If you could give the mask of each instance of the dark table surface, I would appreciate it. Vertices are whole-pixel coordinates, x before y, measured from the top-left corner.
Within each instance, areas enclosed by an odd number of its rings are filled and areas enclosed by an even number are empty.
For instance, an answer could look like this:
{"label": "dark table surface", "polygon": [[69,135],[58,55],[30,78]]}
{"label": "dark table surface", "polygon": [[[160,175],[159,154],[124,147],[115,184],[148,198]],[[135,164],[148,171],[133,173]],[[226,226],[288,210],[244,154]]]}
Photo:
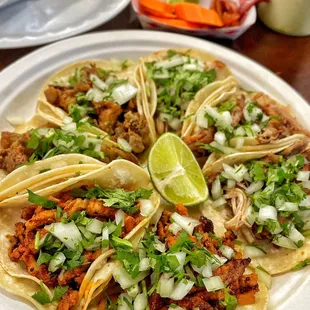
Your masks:
{"label": "dark table surface", "polygon": [[[239,52],[247,56],[265,66],[278,75],[293,87],[310,103],[310,36],[306,37],[293,37],[287,36],[274,32],[266,27],[259,21],[245,33],[240,37],[234,41],[226,40],[211,40]],[[136,17],[129,6],[122,13],[109,22],[90,31],[90,32],[101,31],[127,29],[142,29]],[[27,48],[0,50],[0,71],[21,57],[38,48],[39,47],[31,47]]]}

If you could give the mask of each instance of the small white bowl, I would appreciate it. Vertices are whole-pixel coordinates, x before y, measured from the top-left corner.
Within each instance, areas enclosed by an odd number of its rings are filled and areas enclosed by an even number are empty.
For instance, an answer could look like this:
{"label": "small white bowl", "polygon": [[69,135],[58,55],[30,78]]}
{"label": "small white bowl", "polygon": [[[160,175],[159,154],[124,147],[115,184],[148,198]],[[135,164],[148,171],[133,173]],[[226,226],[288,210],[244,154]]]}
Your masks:
{"label": "small white bowl", "polygon": [[247,13],[246,17],[243,22],[242,25],[238,26],[218,28],[206,29],[196,28],[198,29],[188,29],[175,27],[162,23],[147,16],[143,14],[139,4],[139,0],[131,0],[132,6],[139,19],[140,23],[144,29],[153,30],[159,30],[182,33],[187,35],[200,36],[207,36],[217,38],[222,38],[234,40],[240,36],[253,25],[256,21],[257,15],[255,6],[252,7]]}

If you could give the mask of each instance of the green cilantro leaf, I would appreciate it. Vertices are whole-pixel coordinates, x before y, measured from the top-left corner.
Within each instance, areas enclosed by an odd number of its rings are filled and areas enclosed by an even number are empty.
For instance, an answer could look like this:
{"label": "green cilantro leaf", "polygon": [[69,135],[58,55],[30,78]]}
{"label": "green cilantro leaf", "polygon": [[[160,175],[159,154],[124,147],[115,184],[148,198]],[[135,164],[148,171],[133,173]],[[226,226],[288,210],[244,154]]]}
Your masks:
{"label": "green cilantro leaf", "polygon": [[32,192],[31,190],[27,189],[28,195],[28,201],[37,205],[40,206],[44,207],[46,209],[53,209],[57,207],[57,206],[56,202],[49,200]]}
{"label": "green cilantro leaf", "polygon": [[52,302],[55,301],[59,301],[67,291],[69,288],[69,286],[58,286],[57,288],[56,286],[53,297]]}
{"label": "green cilantro leaf", "polygon": [[290,270],[294,271],[297,271],[301,269],[306,266],[310,265],[310,258],[309,258],[307,259],[306,259],[303,261],[299,263]]}
{"label": "green cilantro leaf", "polygon": [[51,302],[49,295],[47,293],[40,290],[38,291],[34,294],[32,295],[32,299],[33,298],[41,304],[43,305],[47,304]]}

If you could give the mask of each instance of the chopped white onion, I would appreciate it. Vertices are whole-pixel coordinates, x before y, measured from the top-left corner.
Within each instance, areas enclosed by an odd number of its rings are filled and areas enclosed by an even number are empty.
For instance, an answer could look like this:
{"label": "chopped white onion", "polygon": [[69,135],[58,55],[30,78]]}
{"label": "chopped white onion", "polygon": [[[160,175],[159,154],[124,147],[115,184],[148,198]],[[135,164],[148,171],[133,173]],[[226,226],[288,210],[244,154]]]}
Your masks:
{"label": "chopped white onion", "polygon": [[156,62],[154,65],[155,68],[164,68],[166,69],[178,66],[184,64],[184,60],[181,56],[177,55],[173,57],[166,60]]}
{"label": "chopped white onion", "polygon": [[242,137],[246,135],[246,133],[243,127],[238,127],[238,128],[234,130],[234,135],[236,136],[240,136]]}
{"label": "chopped white onion", "polygon": [[258,216],[258,220],[263,223],[264,222],[269,219],[276,220],[277,220],[277,209],[274,207],[269,205],[265,205],[260,208]]}
{"label": "chopped white onion", "polygon": [[168,254],[168,256],[175,256],[179,263],[179,265],[177,269],[176,270],[176,271],[180,271],[182,270],[185,263],[186,255],[186,253],[184,252],[176,252],[178,253]]}
{"label": "chopped white onion", "polygon": [[217,131],[214,136],[214,140],[219,143],[219,144],[224,145],[226,141],[226,137],[224,133],[219,131]]}
{"label": "chopped white onion", "polygon": [[199,66],[195,64],[184,64],[183,66],[183,70],[188,71],[202,71],[203,69]]}
{"label": "chopped white onion", "polygon": [[266,253],[260,249],[252,245],[246,245],[244,249],[244,255],[245,257],[254,258],[261,257],[266,255]]}
{"label": "chopped white onion", "polygon": [[208,260],[202,268],[202,276],[206,278],[212,277],[212,266],[210,262]]}
{"label": "chopped white onion", "polygon": [[220,197],[220,198],[212,202],[212,206],[213,208],[217,208],[226,204],[227,202],[225,198],[224,197]]}
{"label": "chopped white onion", "polygon": [[260,133],[261,129],[258,124],[255,124],[251,125],[251,127],[252,131],[256,134]]}
{"label": "chopped white onion", "polygon": [[248,223],[252,226],[256,220],[258,216],[258,213],[254,211],[253,207],[251,206],[253,205],[250,205],[247,210],[246,217]]}
{"label": "chopped white onion", "polygon": [[154,210],[154,207],[152,201],[147,199],[142,199],[138,201],[140,206],[140,214],[145,217],[149,216]]}
{"label": "chopped white onion", "polygon": [[62,252],[58,252],[51,260],[49,263],[48,269],[50,272],[54,272],[59,269],[61,268],[64,263],[66,259],[66,257]]}
{"label": "chopped white onion", "polygon": [[174,118],[168,123],[171,128],[176,131],[180,130],[182,126],[182,124],[181,120],[177,118]]}
{"label": "chopped white onion", "polygon": [[215,141],[213,141],[209,144],[213,147],[217,149],[225,154],[232,154],[236,152],[237,151],[233,148],[226,146],[222,145]]}
{"label": "chopped white onion", "polygon": [[126,290],[127,293],[130,297],[134,298],[138,295],[140,291],[139,286],[140,285],[136,284],[132,286]]}
{"label": "chopped white onion", "polygon": [[76,250],[79,244],[82,240],[82,236],[79,230],[76,225],[72,222],[68,223],[64,223],[58,222],[60,223],[55,223],[51,225],[45,226],[45,229],[65,244],[69,249]]}
{"label": "chopped white onion", "polygon": [[133,307],[134,305],[134,310],[145,310],[147,307],[148,303],[148,299],[146,294],[144,293],[140,293],[142,294],[138,294],[134,300]]}
{"label": "chopped white onion", "polygon": [[175,212],[174,212],[171,217],[174,221],[184,229],[188,234],[192,235],[195,227],[199,225],[201,223],[197,220],[189,217],[183,216],[182,216],[179,214]]}
{"label": "chopped white onion", "polygon": [[235,187],[236,185],[236,181],[231,179],[228,179],[227,182],[227,188],[229,188],[230,189]]}
{"label": "chopped white onion", "polygon": [[[153,78],[156,79],[167,79],[169,78],[169,74],[168,70],[164,69],[163,68],[161,72],[156,72],[153,74]],[[160,93],[160,91],[157,92]]]}
{"label": "chopped white onion", "polygon": [[125,139],[118,137],[117,140],[117,142],[122,149],[126,152],[130,152],[128,153],[132,152],[132,148],[131,146]]}
{"label": "chopped white onion", "polygon": [[176,305],[170,305],[172,306],[169,306],[168,310],[184,310],[186,309]]}
{"label": "chopped white onion", "polygon": [[212,198],[215,200],[219,199],[221,197],[222,193],[221,185],[220,181],[218,176],[212,184],[211,192],[212,194]]}
{"label": "chopped white onion", "polygon": [[217,261],[213,260],[215,261],[212,261],[211,266],[213,271],[218,268],[218,267],[223,265],[227,262],[227,258],[219,256],[220,255],[215,254],[214,256],[216,257]]}
{"label": "chopped white onion", "polygon": [[222,255],[228,259],[231,259],[234,255],[235,254],[234,250],[230,247],[225,245],[223,245],[218,249],[221,251]]}
{"label": "chopped white onion", "polygon": [[299,171],[297,176],[296,179],[298,181],[309,181],[310,173],[310,171]]}
{"label": "chopped white onion", "polygon": [[122,266],[121,266],[117,268],[113,268],[113,277],[116,282],[119,283],[122,289],[126,289],[138,283],[144,279],[148,274],[148,272],[140,272],[137,277],[133,278],[135,279],[131,278],[131,277]]}
{"label": "chopped white onion", "polygon": [[219,276],[215,276],[210,278],[205,278],[202,280],[205,286],[207,291],[210,292],[216,291],[221,289],[225,288],[225,285],[222,280]]}
{"label": "chopped white onion", "polygon": [[[102,231],[102,240],[109,240],[109,232],[108,227],[105,227]],[[109,245],[105,246],[108,247],[108,246]]]}
{"label": "chopped white onion", "polygon": [[310,195],[308,195],[305,199],[300,202],[299,206],[305,207],[310,206]]}
{"label": "chopped white onion", "polygon": [[124,104],[129,101],[136,96],[138,90],[134,86],[129,83],[124,83],[126,84],[122,84],[114,88],[112,92],[112,96],[117,103],[121,105]]}
{"label": "chopped white onion", "polygon": [[170,225],[168,230],[174,234],[175,236],[181,229],[182,231],[182,227],[176,223],[175,222],[171,224]]}
{"label": "chopped white onion", "polygon": [[117,310],[131,310],[132,308],[132,306],[129,306],[127,303],[127,302],[131,305],[132,305],[132,298],[127,294],[124,293],[120,295],[118,299],[118,305]]}
{"label": "chopped white onion", "polygon": [[149,269],[150,265],[150,259],[148,257],[144,257],[146,258],[141,259],[139,263],[139,271],[147,271],[145,270]]}
{"label": "chopped white onion", "polygon": [[115,221],[117,225],[120,223],[122,223],[122,226],[124,226],[124,222],[126,214],[125,213],[125,212],[120,209],[115,213]]}
{"label": "chopped white onion", "polygon": [[183,279],[175,286],[171,294],[170,293],[170,298],[173,300],[181,300],[187,295],[194,285],[194,282],[189,280]]}
{"label": "chopped white onion", "polygon": [[223,163],[223,168],[226,173],[230,178],[235,180],[236,182],[240,182],[243,180],[244,176],[247,171],[247,168],[242,164],[238,166],[235,168],[232,167],[227,164]]}
{"label": "chopped white onion", "polygon": [[302,184],[303,188],[310,189],[310,181],[303,181]]}
{"label": "chopped white onion", "polygon": [[291,228],[287,237],[291,240],[296,244],[297,244],[297,245],[301,243],[302,244],[304,243],[305,237],[294,227],[292,228]]}
{"label": "chopped white onion", "polygon": [[272,242],[280,247],[282,247],[295,250],[297,247],[293,241],[286,237],[281,235],[276,235]]}
{"label": "chopped white onion", "polygon": [[285,199],[281,196],[277,196],[275,201],[275,205],[278,210],[285,202]]}
{"label": "chopped white onion", "polygon": [[232,122],[232,117],[229,111],[224,111],[224,112],[220,114],[220,119],[217,119],[217,121],[222,127],[227,128],[230,126],[231,126]]}
{"label": "chopped white onion", "polygon": [[281,211],[286,211],[293,212],[298,211],[298,204],[296,203],[288,202],[284,202],[278,209]]}
{"label": "chopped white onion", "polygon": [[63,130],[71,132],[75,132],[77,128],[76,123],[71,123],[64,125],[62,128]]}
{"label": "chopped white onion", "polygon": [[264,182],[260,180],[261,181],[255,181],[252,183],[251,183],[249,187],[245,190],[248,195],[250,195],[254,193],[263,188],[264,184]]}
{"label": "chopped white onion", "polygon": [[108,85],[104,82],[97,76],[93,74],[89,74],[91,75],[89,76],[92,83],[98,87],[98,88],[102,90],[106,90],[108,87]]}
{"label": "chopped white onion", "polygon": [[257,267],[255,270],[255,271],[257,274],[260,281],[265,284],[268,289],[271,289],[272,283],[272,277],[267,271],[262,269],[263,268]]}
{"label": "chopped white onion", "polygon": [[163,243],[157,238],[155,238],[155,242],[154,246],[156,250],[157,249],[159,252],[164,253],[166,251],[166,247],[164,243]]}
{"label": "chopped white onion", "polygon": [[195,121],[197,125],[203,128],[208,128],[208,120],[205,116],[205,112],[206,113],[204,110],[200,110],[197,114],[196,119]]}
{"label": "chopped white onion", "polygon": [[173,117],[172,115],[167,113],[163,113],[161,112],[159,116],[159,119],[163,121],[164,122],[171,122],[173,118]]}
{"label": "chopped white onion", "polygon": [[166,275],[168,274],[162,274],[159,280],[158,287],[157,292],[158,290],[158,292],[162,298],[169,298],[174,288],[174,279],[172,276],[171,278]]}
{"label": "chopped white onion", "polygon": [[241,149],[243,147],[245,139],[243,138],[245,137],[238,137],[236,138],[235,139],[235,148],[237,149]]}
{"label": "chopped white onion", "polygon": [[104,223],[100,221],[94,218],[95,219],[92,219],[86,227],[87,230],[95,234],[101,234],[102,232],[103,224]]}

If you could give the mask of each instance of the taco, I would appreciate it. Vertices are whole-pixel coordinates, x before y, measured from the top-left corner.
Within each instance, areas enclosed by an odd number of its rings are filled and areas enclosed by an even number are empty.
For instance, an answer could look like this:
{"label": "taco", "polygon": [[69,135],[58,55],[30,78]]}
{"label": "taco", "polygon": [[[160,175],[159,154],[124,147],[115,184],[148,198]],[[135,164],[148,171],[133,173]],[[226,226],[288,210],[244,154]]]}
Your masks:
{"label": "taco", "polygon": [[154,129],[145,117],[144,108],[144,104],[141,95],[138,70],[140,66],[131,66],[122,70],[118,63],[95,60],[89,60],[75,63],[68,66],[55,73],[44,85],[39,97],[38,113],[42,115],[47,119],[62,126],[68,117],[74,122],[82,125],[86,130],[96,134],[107,135],[114,146],[126,151],[131,152],[140,158],[146,153],[156,138]]}
{"label": "taco", "polygon": [[[2,251],[0,257],[0,265],[10,279],[9,283],[14,283],[15,294],[21,296],[30,301],[39,309],[71,309],[79,307],[89,283],[96,271],[102,269],[107,260],[114,252],[112,247],[125,245],[147,224],[159,205],[159,195],[153,191],[149,177],[143,169],[127,161],[118,160],[93,172],[80,177],[75,180],[71,179],[67,181],[34,193],[30,191],[25,195],[18,197],[17,201],[13,198],[7,199],[1,210],[0,241]],[[3,283],[1,278],[0,286],[3,287]],[[11,292],[10,287],[5,288]]]}
{"label": "taco", "polygon": [[124,309],[147,309],[151,310],[180,309],[267,309],[268,293],[266,286],[259,282],[256,272],[248,268],[251,260],[243,257],[235,243],[236,237],[232,231],[227,231],[222,239],[215,235],[212,221],[202,216],[198,218],[189,217],[188,210],[182,205],[176,205],[176,212],[164,210],[156,226],[148,228],[137,249],[129,244],[125,247],[116,247],[115,266],[111,266],[113,278],[106,286],[105,292],[97,297],[91,304],[98,303],[105,309]]}
{"label": "taco", "polygon": [[203,103],[195,114],[191,116],[191,123],[184,133],[182,137],[201,162],[204,162],[211,152],[215,154],[212,156],[217,158],[223,155],[239,152],[255,152],[280,147],[288,144],[292,141],[296,140],[300,134],[308,138],[310,135],[297,121],[291,109],[286,105],[279,104],[268,96],[262,93],[244,91],[239,87],[224,85],[215,90],[212,95],[205,99]]}
{"label": "taco", "polygon": [[309,197],[310,180],[309,149],[297,153],[293,146],[281,150],[278,149],[278,153],[270,150],[250,153],[238,153],[225,156],[215,162],[204,172],[212,195],[213,202],[205,206],[205,210],[212,209],[215,217],[217,212],[226,219],[225,227],[236,232],[245,245],[245,254],[252,258],[253,265],[259,265],[271,274],[277,274],[289,271],[310,256],[310,241],[307,236],[310,228],[310,204]]}
{"label": "taco", "polygon": [[174,49],[172,50],[162,50],[141,59],[141,65],[140,70],[142,93],[146,108],[146,114],[155,125],[157,134],[161,134],[167,131],[173,131],[179,134],[185,130],[189,124],[187,117],[195,112],[208,94],[218,87],[217,81],[223,80],[232,75],[226,65],[209,54],[197,50],[187,49]]}

